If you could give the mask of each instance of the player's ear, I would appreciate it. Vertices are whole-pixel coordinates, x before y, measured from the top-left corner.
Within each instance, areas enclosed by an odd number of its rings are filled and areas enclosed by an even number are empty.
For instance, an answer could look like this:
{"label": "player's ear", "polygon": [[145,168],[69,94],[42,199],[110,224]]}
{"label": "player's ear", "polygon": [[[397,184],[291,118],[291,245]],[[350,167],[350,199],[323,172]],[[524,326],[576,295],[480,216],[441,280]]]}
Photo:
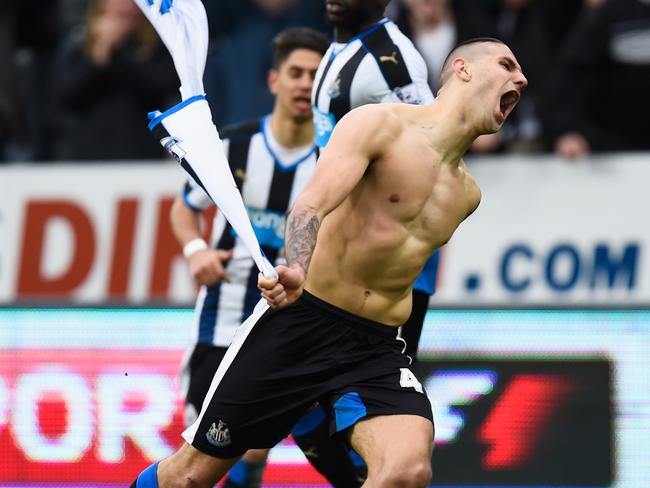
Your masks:
{"label": "player's ear", "polygon": [[267,83],[270,91],[273,95],[277,95],[277,89],[278,71],[274,69],[270,69],[267,75]]}
{"label": "player's ear", "polygon": [[467,60],[459,57],[460,58],[455,58],[452,62],[452,69],[454,73],[457,77],[463,81],[468,81],[472,78],[471,70],[469,64]]}

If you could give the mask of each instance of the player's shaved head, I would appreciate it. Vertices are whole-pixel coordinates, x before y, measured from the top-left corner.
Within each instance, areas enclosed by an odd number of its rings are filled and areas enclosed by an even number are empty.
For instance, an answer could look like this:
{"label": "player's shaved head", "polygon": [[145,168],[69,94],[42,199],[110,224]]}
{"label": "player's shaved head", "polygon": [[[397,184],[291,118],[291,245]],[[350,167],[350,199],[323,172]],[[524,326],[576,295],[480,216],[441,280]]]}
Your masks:
{"label": "player's shaved head", "polygon": [[501,40],[489,37],[479,37],[464,41],[455,46],[445,59],[441,73],[441,81],[440,85],[443,86],[450,78],[453,71],[452,68],[453,59],[462,58],[471,61],[481,54],[480,46],[487,43],[493,43],[505,45]]}

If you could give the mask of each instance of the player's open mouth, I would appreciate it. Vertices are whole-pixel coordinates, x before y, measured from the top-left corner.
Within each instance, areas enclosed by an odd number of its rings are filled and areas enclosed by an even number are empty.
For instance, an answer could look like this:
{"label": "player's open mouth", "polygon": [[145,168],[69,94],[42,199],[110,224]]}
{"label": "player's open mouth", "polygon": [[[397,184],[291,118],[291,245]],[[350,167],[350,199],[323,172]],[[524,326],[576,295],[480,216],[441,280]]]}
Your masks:
{"label": "player's open mouth", "polygon": [[501,96],[500,103],[500,111],[503,118],[505,119],[515,106],[519,100],[520,96],[519,92],[515,90],[510,90]]}
{"label": "player's open mouth", "polygon": [[311,110],[311,99],[308,97],[295,97],[293,100],[294,105],[299,109],[302,110]]}

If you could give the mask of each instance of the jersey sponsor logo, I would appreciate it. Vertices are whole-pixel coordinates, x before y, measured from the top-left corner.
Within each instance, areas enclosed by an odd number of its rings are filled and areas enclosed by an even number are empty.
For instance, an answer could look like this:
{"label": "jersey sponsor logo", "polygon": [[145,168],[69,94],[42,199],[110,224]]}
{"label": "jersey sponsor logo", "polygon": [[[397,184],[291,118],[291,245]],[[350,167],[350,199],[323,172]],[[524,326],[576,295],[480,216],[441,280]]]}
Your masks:
{"label": "jersey sponsor logo", "polygon": [[336,76],[338,77],[328,86],[327,92],[328,96],[332,99],[336,98],[341,95],[340,87],[341,81],[340,77]]}
{"label": "jersey sponsor logo", "polygon": [[161,139],[160,143],[163,147],[177,162],[181,162],[185,156],[186,153],[179,144],[180,144],[181,140],[175,137],[169,136]]}
{"label": "jersey sponsor logo", "polygon": [[379,58],[380,62],[390,62],[395,64],[398,65],[399,63],[397,59],[397,52],[395,51],[394,50],[390,56],[384,55],[380,56]]}
{"label": "jersey sponsor logo", "polygon": [[336,121],[333,114],[329,113],[324,113],[314,106],[313,108],[315,132],[315,141],[318,147],[322,148],[325,147],[336,123]]}
{"label": "jersey sponsor logo", "polygon": [[[261,246],[277,249],[282,249],[284,246],[284,234],[286,217],[283,213],[269,210],[252,208],[247,208],[248,215],[252,225],[255,234],[258,241]],[[237,235],[233,229],[231,234],[235,236]]]}
{"label": "jersey sponsor logo", "polygon": [[231,440],[229,428],[227,426],[223,421],[219,420],[218,423],[213,422],[206,435],[207,440],[212,444],[218,447],[222,447],[230,445],[232,441]]}
{"label": "jersey sponsor logo", "polygon": [[412,83],[401,87],[396,87],[392,92],[391,98],[396,102],[418,105],[422,104],[423,101],[418,92],[417,87],[415,84]]}

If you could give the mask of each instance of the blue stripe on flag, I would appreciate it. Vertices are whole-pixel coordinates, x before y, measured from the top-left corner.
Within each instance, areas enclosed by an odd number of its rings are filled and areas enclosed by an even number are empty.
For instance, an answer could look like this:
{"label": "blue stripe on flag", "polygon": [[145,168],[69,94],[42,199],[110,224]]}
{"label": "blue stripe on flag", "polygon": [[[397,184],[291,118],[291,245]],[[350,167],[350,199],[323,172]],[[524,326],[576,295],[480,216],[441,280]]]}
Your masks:
{"label": "blue stripe on flag", "polygon": [[[152,131],[163,119],[184,108],[192,103],[202,100],[206,100],[205,95],[197,95],[187,99],[172,107],[168,109],[151,119],[148,125],[149,130]],[[152,112],[149,112],[149,116],[156,111]]]}

